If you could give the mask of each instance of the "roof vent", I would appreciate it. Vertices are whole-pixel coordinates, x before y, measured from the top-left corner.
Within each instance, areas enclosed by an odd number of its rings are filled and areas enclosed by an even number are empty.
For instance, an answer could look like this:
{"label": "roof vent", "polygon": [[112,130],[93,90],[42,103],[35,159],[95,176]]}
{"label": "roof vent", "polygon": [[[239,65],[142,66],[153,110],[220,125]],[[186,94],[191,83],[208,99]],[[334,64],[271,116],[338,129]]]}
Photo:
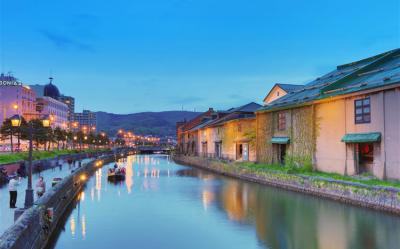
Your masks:
{"label": "roof vent", "polygon": [[366,83],[361,83],[360,86],[363,87],[369,85]]}
{"label": "roof vent", "polygon": [[383,81],[387,81],[391,80],[391,77],[385,77],[384,76]]}

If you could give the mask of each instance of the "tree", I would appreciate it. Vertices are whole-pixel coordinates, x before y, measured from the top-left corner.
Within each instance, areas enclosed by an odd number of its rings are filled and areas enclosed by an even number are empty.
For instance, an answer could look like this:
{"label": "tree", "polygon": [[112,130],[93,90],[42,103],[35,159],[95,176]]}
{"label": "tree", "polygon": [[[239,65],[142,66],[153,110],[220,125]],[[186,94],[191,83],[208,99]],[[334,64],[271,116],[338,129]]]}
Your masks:
{"label": "tree", "polygon": [[81,131],[78,131],[76,134],[77,140],[79,144],[80,150],[82,150],[82,144],[84,141],[85,134]]}
{"label": "tree", "polygon": [[87,142],[87,144],[91,145],[95,145],[96,143],[96,134],[92,132],[90,134],[89,132],[88,138],[86,142]]}
{"label": "tree", "polygon": [[16,134],[17,134],[17,146],[19,152],[20,150],[20,140],[27,140],[29,139],[28,128],[28,123],[22,116],[21,121],[21,123],[19,127],[13,127],[13,133]]}
{"label": "tree", "polygon": [[65,131],[60,128],[61,127],[56,127],[53,132],[54,134],[54,139],[56,140],[57,144],[57,149],[60,149],[60,142],[61,142],[65,141],[66,137],[65,139]]}
{"label": "tree", "polygon": [[52,133],[52,129],[49,127],[43,127],[42,122],[42,121],[38,119],[34,119],[29,122],[32,127],[32,138],[34,142],[35,140],[36,146],[36,150],[38,150],[40,145],[43,144],[44,146],[45,151],[47,147],[46,145],[48,141],[51,141],[53,135]]}
{"label": "tree", "polygon": [[66,141],[68,144],[68,141],[72,141],[74,145],[73,136],[74,138],[74,133],[71,131],[66,131]]}
{"label": "tree", "polygon": [[14,152],[14,143],[13,139],[16,134],[17,136],[17,144],[18,152],[20,149],[20,139],[24,140],[28,138],[28,135],[27,130],[28,124],[24,118],[21,118],[21,123],[19,127],[12,127],[11,123],[11,119],[5,119],[0,129],[0,133],[2,137],[2,139],[7,139],[7,137],[10,137],[11,151],[12,152]]}
{"label": "tree", "polygon": [[10,137],[11,151],[11,152],[15,151],[13,149],[13,128],[11,124],[11,120],[9,119],[5,119],[0,129],[0,133],[4,139],[7,139],[7,137]]}

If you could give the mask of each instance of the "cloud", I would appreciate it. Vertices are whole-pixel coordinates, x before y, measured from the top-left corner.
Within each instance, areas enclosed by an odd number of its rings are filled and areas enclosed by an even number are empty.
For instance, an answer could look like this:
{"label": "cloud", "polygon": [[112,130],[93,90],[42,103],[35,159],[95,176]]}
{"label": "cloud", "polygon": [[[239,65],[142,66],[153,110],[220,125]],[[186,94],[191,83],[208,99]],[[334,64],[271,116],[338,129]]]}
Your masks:
{"label": "cloud", "polygon": [[58,48],[63,50],[68,49],[74,49],[86,51],[93,51],[94,49],[90,44],[84,43],[68,36],[67,35],[63,35],[58,33],[47,30],[39,30],[39,33],[46,38]]}

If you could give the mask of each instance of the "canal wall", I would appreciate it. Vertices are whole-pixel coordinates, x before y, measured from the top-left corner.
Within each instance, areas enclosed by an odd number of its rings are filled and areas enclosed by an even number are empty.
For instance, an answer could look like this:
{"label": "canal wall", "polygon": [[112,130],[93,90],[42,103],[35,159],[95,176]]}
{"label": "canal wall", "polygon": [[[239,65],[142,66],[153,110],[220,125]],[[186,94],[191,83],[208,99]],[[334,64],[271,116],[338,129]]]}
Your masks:
{"label": "canal wall", "polygon": [[234,164],[212,159],[198,157],[182,156],[175,155],[173,158],[176,163],[193,166],[212,171],[219,174],[244,180],[300,192],[359,206],[388,212],[400,215],[400,189],[387,187],[381,187],[330,179],[319,177],[312,177],[273,171],[257,172],[242,167],[238,167]]}
{"label": "canal wall", "polygon": [[[115,160],[114,154],[111,153],[100,157],[86,164],[70,175],[66,177],[54,187],[49,189],[46,194],[35,202],[34,206],[25,211],[18,219],[13,226],[6,230],[0,238],[0,249],[41,249],[45,247],[70,204],[78,195],[92,174],[100,167]],[[49,209],[52,209],[52,218],[48,217]],[[118,153],[118,157],[123,156]]]}

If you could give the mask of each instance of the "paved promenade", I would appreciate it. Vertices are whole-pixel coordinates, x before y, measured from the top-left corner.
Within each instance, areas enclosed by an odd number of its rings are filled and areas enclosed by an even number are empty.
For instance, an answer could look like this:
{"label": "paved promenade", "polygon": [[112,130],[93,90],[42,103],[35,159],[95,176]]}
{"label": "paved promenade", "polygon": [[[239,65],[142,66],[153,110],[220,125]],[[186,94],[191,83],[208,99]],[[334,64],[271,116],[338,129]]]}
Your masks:
{"label": "paved promenade", "polygon": [[[9,227],[14,223],[14,213],[15,209],[9,209],[9,196],[8,185],[6,184],[0,187],[0,235]],[[40,175],[43,176],[46,183],[46,187],[47,189],[51,188],[51,182],[54,177],[59,177],[63,178],[71,173],[71,169],[69,165],[65,162],[59,167],[54,167],[56,168],[46,170],[41,172]],[[27,185],[27,177],[21,179],[20,185],[18,187],[18,192],[17,207],[24,207],[25,192]],[[37,181],[39,177],[39,173],[33,174],[33,184],[34,190]],[[81,162],[85,163],[93,159],[85,159]],[[35,202],[37,197],[35,193]]]}

